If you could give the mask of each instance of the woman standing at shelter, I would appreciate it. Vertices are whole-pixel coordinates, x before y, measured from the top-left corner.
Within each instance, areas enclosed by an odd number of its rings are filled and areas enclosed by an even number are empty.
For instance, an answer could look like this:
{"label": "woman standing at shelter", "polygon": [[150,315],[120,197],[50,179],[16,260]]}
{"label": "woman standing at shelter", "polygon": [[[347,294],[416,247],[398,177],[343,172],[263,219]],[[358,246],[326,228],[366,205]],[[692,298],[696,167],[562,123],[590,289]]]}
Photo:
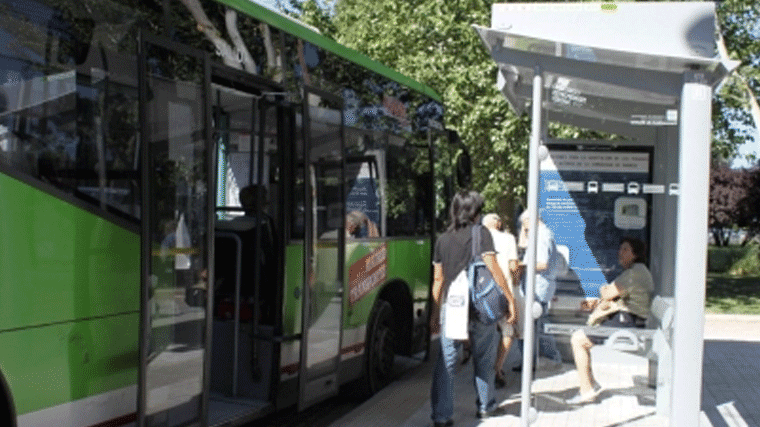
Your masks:
{"label": "woman standing at shelter", "polygon": [[[449,228],[436,242],[433,261],[434,269],[434,281],[432,290],[434,302],[431,320],[431,332],[438,332],[446,314],[441,309],[451,283],[458,274],[467,267],[472,257],[472,227],[479,222],[483,199],[479,193],[472,191],[461,191],[455,195],[451,203]],[[494,395],[494,363],[496,356],[498,336],[495,324],[487,325],[479,321],[470,309],[468,324],[468,330],[474,366],[474,382],[478,398],[476,415],[480,418],[487,418],[494,415],[497,411]],[[446,337],[443,330],[440,339],[440,352],[435,366],[431,392],[432,416],[435,427],[453,426],[453,374],[458,361],[458,349],[463,343]],[[494,278],[507,297],[510,308],[510,323],[514,323],[516,316],[514,300],[502,271],[497,262],[491,235],[485,227],[479,227],[481,247],[476,249]]]}
{"label": "woman standing at shelter", "polygon": [[[611,283],[600,288],[601,299],[587,308],[596,308],[591,317],[596,317],[596,313],[608,313],[600,318],[598,323],[602,326],[619,327],[644,327],[646,319],[649,314],[649,307],[654,286],[651,274],[643,262],[646,248],[645,243],[635,237],[623,237],[621,241],[618,252],[618,262],[625,270]],[[590,350],[595,344],[601,343],[602,339],[595,337],[589,337],[583,329],[575,331],[571,337],[571,342],[575,364],[578,371],[580,385],[578,394],[566,402],[573,405],[591,402],[601,390],[601,386],[594,379],[591,367]]]}

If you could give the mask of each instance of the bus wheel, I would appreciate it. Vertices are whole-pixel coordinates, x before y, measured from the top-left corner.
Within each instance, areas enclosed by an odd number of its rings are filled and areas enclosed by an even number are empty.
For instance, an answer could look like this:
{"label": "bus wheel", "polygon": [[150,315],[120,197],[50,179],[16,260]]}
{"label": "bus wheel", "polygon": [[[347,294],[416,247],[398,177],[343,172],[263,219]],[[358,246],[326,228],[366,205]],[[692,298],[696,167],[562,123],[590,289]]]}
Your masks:
{"label": "bus wheel", "polygon": [[387,301],[378,299],[375,304],[368,325],[366,355],[366,374],[364,383],[366,388],[366,394],[371,395],[376,393],[390,382],[392,376],[395,359],[395,338],[393,309]]}

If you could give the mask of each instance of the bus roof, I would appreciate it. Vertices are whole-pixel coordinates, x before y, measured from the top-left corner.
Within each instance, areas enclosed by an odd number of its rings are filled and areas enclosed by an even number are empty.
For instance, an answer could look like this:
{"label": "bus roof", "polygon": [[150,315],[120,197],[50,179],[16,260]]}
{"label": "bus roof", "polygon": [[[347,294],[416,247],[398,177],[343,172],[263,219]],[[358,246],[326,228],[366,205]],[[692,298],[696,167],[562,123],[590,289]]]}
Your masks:
{"label": "bus roof", "polygon": [[407,86],[436,100],[442,102],[440,95],[431,88],[416,81],[376,61],[357,51],[342,45],[331,39],[320,34],[294,19],[249,0],[217,0],[272,26],[301,38],[313,44],[376,72],[390,79]]}

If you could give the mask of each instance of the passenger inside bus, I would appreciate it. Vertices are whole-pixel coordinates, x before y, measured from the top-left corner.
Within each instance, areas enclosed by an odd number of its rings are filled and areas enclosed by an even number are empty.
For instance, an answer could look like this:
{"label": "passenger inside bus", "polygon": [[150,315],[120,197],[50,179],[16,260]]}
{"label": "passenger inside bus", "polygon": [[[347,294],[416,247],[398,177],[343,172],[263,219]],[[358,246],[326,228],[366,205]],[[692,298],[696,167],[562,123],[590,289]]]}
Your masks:
{"label": "passenger inside bus", "polygon": [[355,210],[348,213],[346,217],[346,231],[347,237],[359,238],[366,237],[372,238],[375,237],[379,237],[379,231],[377,226],[365,213]]}
{"label": "passenger inside bus", "polygon": [[[380,237],[379,230],[377,224],[370,219],[365,213],[358,210],[354,210],[346,214],[345,224],[344,228],[346,238],[371,238]],[[321,234],[319,239],[338,239],[338,229],[334,228]]]}

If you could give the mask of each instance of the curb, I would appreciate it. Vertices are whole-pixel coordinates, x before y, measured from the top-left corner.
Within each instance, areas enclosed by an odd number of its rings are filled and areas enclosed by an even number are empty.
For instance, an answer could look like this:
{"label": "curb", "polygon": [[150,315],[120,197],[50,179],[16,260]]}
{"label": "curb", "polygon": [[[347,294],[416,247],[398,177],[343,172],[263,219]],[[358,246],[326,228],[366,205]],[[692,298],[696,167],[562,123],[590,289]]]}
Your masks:
{"label": "curb", "polygon": [[705,321],[715,321],[748,322],[760,322],[760,315],[729,314],[721,314],[705,313]]}

